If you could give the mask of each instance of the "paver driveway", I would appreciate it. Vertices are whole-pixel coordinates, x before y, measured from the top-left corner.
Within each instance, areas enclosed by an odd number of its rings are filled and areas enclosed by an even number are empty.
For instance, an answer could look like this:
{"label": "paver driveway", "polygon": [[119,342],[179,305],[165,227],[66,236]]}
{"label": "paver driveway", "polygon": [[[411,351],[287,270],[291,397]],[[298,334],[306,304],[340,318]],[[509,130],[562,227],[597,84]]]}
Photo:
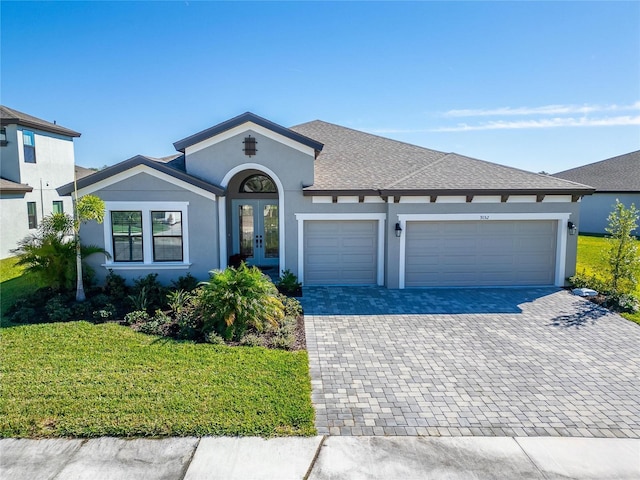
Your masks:
{"label": "paver driveway", "polygon": [[373,287],[309,287],[304,290],[303,302],[318,434],[347,435],[448,435],[640,437],[640,327],[565,291],[547,288],[505,289],[391,290]]}

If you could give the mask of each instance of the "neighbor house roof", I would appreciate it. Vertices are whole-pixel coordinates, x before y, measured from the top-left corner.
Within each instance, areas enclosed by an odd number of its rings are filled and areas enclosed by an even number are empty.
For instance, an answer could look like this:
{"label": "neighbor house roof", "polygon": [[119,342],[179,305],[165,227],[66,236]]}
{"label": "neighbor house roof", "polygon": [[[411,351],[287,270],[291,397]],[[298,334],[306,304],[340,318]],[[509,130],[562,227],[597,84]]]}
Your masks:
{"label": "neighbor house roof", "polygon": [[94,170],[83,167],[76,165],[75,168],[75,173],[76,179],[78,179],[86,177],[95,173],[96,173],[96,170]]}
{"label": "neighbor house roof", "polygon": [[317,120],[290,128],[304,135],[321,141],[325,146],[315,161],[315,177],[314,184],[305,188],[306,194],[370,191],[385,195],[408,193],[420,195],[447,193],[472,194],[509,193],[513,194],[522,193],[550,194],[555,193],[587,194],[593,191],[591,187],[545,175],[533,173],[480,160],[453,153],[446,153],[413,145]]}
{"label": "neighbor house roof", "polygon": [[[224,194],[224,190],[220,187],[204,181],[198,178],[188,174],[181,170],[168,165],[166,161],[165,162],[149,157],[138,155],[129,159],[94,173],[94,174],[76,180],[78,190],[84,188],[140,165],[146,166],[166,174],[209,192],[219,195]],[[74,183],[72,182],[58,188],[57,190],[60,195],[70,195],[74,190]]]}
{"label": "neighbor house roof", "polygon": [[24,184],[14,182],[0,177],[0,191],[4,192],[19,193],[23,193],[30,192],[34,189],[31,186]]}
{"label": "neighbor house roof", "polygon": [[596,192],[640,192],[640,150],[632,152],[557,173],[553,176],[560,178],[590,185],[596,188]]}
{"label": "neighbor house roof", "polygon": [[248,122],[254,123],[309,147],[319,152],[323,148],[323,144],[304,135],[270,121],[251,112],[247,112],[195,134],[178,141],[174,143],[175,149],[184,153],[186,148],[207,139],[238,126]]}
{"label": "neighbor house roof", "polygon": [[4,106],[0,105],[0,125],[4,126],[14,124],[36,129],[72,137],[81,137],[80,133],[53,123]]}

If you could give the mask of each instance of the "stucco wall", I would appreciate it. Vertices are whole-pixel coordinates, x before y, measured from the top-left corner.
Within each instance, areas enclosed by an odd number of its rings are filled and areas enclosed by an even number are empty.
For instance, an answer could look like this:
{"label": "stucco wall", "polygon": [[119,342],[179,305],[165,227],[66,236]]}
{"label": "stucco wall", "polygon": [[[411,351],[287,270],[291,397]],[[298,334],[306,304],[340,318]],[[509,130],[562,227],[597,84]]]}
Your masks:
{"label": "stucco wall", "polygon": [[[578,225],[580,233],[590,233],[605,234],[608,223],[607,219],[614,207],[617,199],[628,207],[633,203],[640,209],[640,193],[596,193],[582,198],[581,207],[581,221]],[[636,234],[640,233],[636,230]]]}
{"label": "stucco wall", "polygon": [[[492,203],[482,204],[478,203],[404,204],[400,203],[388,204],[387,231],[386,285],[390,288],[398,288],[399,276],[400,241],[395,236],[394,227],[398,219],[397,214],[455,214],[472,213],[476,214],[509,213],[569,213],[571,222],[579,224],[579,203]],[[565,278],[575,274],[575,267],[578,235],[567,235],[565,270]]]}
{"label": "stucco wall", "polygon": [[[161,208],[162,202],[188,202],[188,210],[189,260],[192,265],[188,268],[167,268],[161,263],[133,269],[126,265],[111,266],[116,273],[130,280],[152,273],[158,273],[158,279],[165,284],[189,272],[201,281],[209,278],[209,271],[219,267],[218,258],[217,202],[168,182],[145,173],[139,173],[127,179],[97,191],[93,193],[107,202],[159,202],[157,207]],[[105,249],[105,226],[91,222],[81,227],[81,238],[83,243],[98,245]],[[87,260],[95,270],[99,281],[103,281],[108,272],[103,255],[95,255]],[[145,248],[151,248],[145,244]]]}
{"label": "stucco wall", "polygon": [[[72,213],[73,206],[71,197],[58,195],[56,188],[74,180],[74,147],[72,138],[34,129],[25,129],[34,132],[35,140],[36,163],[24,163],[22,127],[14,125],[8,125],[7,130],[8,146],[1,147],[2,163],[2,176],[14,182],[26,184],[32,187],[34,191],[24,194],[20,201],[13,200],[8,202],[2,197],[2,210],[3,226],[0,237],[2,259],[11,255],[9,249],[14,248],[17,241],[36,231],[28,229],[27,202],[35,202],[38,225],[43,217],[51,214],[53,210],[53,201],[62,201],[64,213]],[[6,223],[4,219],[11,217]],[[7,222],[12,228],[7,228]]]}
{"label": "stucco wall", "polygon": [[19,194],[2,194],[0,201],[0,217],[2,220],[2,233],[0,236],[0,250],[1,258],[6,258],[14,255],[10,250],[16,248],[17,242],[29,233],[26,206],[24,198],[24,194]]}

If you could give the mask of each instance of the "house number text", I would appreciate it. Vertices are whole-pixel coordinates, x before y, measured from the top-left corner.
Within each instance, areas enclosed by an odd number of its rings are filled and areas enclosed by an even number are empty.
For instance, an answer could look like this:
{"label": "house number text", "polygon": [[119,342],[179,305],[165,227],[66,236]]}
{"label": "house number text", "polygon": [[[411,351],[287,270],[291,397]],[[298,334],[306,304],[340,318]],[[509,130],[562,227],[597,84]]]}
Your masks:
{"label": "house number text", "polygon": [[481,215],[480,218],[482,220],[489,220],[489,215]]}

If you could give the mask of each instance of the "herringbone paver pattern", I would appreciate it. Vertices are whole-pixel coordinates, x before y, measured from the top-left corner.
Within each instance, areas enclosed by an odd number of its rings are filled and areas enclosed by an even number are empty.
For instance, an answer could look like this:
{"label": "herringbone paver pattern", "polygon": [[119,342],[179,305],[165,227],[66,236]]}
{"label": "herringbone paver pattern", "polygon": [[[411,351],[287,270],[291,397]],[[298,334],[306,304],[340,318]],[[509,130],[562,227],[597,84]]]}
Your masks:
{"label": "herringbone paver pattern", "polygon": [[554,289],[464,289],[396,291],[382,288],[305,287],[303,303],[318,433],[336,435],[444,435],[640,437],[640,327],[565,291]]}

